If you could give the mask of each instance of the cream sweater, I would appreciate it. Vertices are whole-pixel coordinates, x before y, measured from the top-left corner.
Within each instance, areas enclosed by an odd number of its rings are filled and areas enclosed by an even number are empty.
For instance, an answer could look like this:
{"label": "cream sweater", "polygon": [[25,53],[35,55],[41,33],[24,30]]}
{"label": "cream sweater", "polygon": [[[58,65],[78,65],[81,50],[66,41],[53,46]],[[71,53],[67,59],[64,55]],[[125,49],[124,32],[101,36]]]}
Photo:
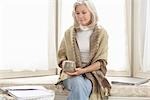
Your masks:
{"label": "cream sweater", "polygon": [[93,31],[94,30],[82,30],[78,32],[77,33],[77,38],[76,36],[78,44],[80,52],[82,64],[82,66],[88,65],[86,64],[89,62],[89,58],[90,50],[89,52],[90,48],[90,37]]}

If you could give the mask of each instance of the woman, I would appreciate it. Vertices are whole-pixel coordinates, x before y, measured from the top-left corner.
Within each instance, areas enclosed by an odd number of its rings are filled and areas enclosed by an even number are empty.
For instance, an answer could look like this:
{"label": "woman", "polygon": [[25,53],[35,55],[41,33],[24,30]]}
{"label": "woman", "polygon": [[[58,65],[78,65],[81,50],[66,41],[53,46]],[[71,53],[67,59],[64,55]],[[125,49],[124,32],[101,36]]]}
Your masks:
{"label": "woman", "polygon": [[[62,69],[60,76],[60,80],[63,81],[63,85],[70,91],[68,96],[68,100],[103,100],[107,95],[108,97],[111,87],[105,76],[107,70],[106,67],[107,62],[108,42],[108,37],[106,32],[105,29],[100,26],[97,26],[97,20],[98,20],[97,16],[96,11],[92,3],[88,0],[81,0],[83,1],[79,1],[75,2],[73,10],[74,25],[69,28],[65,33],[64,37],[61,43],[60,47],[58,51],[58,64]],[[67,60],[74,61],[76,65],[76,67],[74,72],[64,72],[63,69],[63,62]]]}

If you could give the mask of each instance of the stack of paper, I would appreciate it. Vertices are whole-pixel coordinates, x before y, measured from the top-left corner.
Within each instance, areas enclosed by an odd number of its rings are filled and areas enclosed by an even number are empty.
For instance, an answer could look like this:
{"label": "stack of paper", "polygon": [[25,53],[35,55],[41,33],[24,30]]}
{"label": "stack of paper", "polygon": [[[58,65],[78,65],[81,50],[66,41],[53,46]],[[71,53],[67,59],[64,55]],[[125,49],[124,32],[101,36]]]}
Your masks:
{"label": "stack of paper", "polygon": [[2,88],[6,91],[7,91],[7,93],[15,98],[15,100],[54,100],[55,95],[54,91],[50,90],[48,90],[42,86],[14,86],[10,87],[6,87]]}

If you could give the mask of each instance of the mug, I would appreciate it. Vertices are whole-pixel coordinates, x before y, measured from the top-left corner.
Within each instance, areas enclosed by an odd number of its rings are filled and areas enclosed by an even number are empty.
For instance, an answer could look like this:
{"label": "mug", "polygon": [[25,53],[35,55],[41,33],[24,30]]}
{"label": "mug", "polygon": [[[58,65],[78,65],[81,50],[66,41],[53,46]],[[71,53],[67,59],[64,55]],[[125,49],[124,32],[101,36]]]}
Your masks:
{"label": "mug", "polygon": [[66,60],[67,61],[63,61],[63,71],[68,72],[74,72],[76,67],[76,65],[74,61]]}

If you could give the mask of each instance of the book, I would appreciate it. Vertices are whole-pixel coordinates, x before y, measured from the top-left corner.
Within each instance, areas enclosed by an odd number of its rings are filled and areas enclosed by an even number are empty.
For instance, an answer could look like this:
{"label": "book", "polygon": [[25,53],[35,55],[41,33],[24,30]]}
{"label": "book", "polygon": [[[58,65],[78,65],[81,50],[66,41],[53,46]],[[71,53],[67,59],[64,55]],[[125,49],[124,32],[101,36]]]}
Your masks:
{"label": "book", "polygon": [[55,94],[56,93],[52,90],[48,90],[42,86],[34,86],[30,85],[32,86],[16,86],[6,87],[2,88],[3,90],[7,92],[7,94],[8,94],[13,97],[16,99],[14,100],[54,100]]}
{"label": "book", "polygon": [[109,79],[113,85],[114,84],[127,85],[138,85],[143,84],[149,81],[149,79],[144,78],[130,77],[113,77],[109,78]]}

